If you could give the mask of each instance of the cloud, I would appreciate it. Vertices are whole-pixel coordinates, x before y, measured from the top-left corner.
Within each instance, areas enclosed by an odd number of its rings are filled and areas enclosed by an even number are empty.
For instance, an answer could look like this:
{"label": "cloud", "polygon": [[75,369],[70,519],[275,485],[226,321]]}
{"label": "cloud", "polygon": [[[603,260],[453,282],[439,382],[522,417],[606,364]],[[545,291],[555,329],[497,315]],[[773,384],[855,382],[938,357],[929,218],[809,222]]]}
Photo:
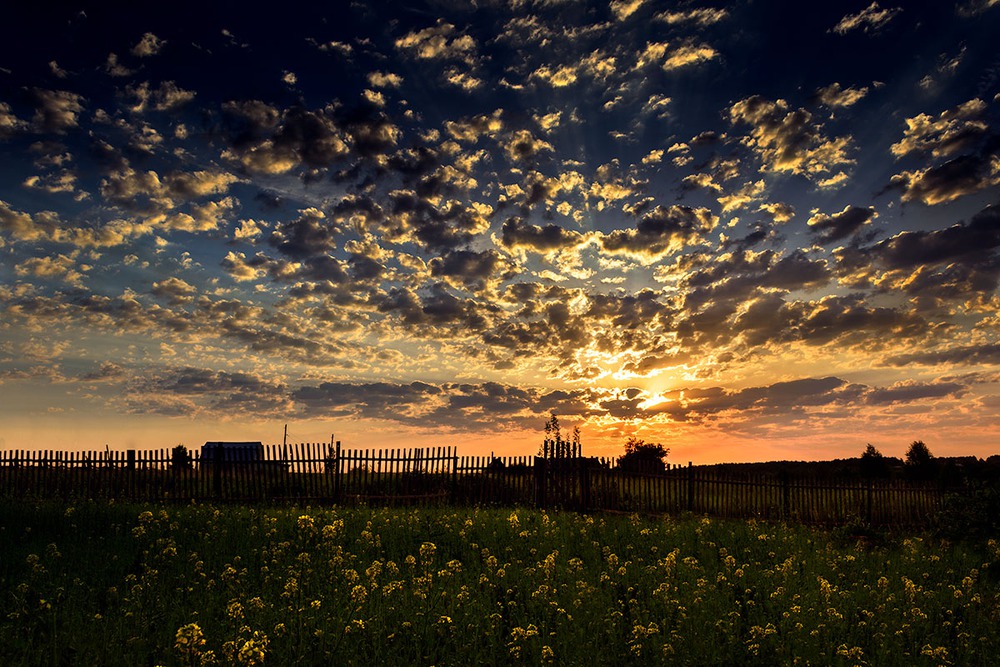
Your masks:
{"label": "cloud", "polygon": [[531,161],[542,152],[553,152],[554,148],[551,144],[533,135],[529,130],[519,129],[508,134],[502,145],[505,153],[511,162],[522,162]]}
{"label": "cloud", "polygon": [[368,84],[374,87],[393,88],[399,88],[403,82],[403,78],[395,73],[380,71],[374,71],[367,74]]}
{"label": "cloud", "polygon": [[906,367],[917,365],[931,366],[936,365],[1000,365],[1000,344],[994,343],[983,343],[983,344],[951,346],[943,349],[908,353],[889,356],[885,361],[889,366]]}
{"label": "cloud", "polygon": [[730,122],[734,125],[741,123],[751,125],[751,134],[743,139],[743,143],[754,151],[762,161],[762,171],[787,172],[813,178],[830,172],[838,166],[852,164],[853,160],[847,154],[851,146],[851,136],[828,138],[822,134],[820,124],[814,122],[811,114],[804,109],[790,110],[786,100],[771,101],[756,95],[737,102],[731,107],[728,114]]}
{"label": "cloud", "polygon": [[40,278],[61,280],[71,286],[83,288],[82,280],[84,276],[79,269],[87,270],[85,268],[78,266],[75,256],[71,255],[58,254],[44,257],[33,257],[25,260],[17,265],[15,269],[16,275],[21,276],[29,275]]}
{"label": "cloud", "polygon": [[268,240],[270,244],[284,254],[296,259],[303,259],[315,255],[324,254],[336,246],[336,238],[340,233],[339,228],[328,220],[324,212],[315,208],[299,210],[300,216],[294,220],[278,223]]}
{"label": "cloud", "polygon": [[845,15],[831,31],[843,35],[851,31],[859,29],[868,34],[877,32],[902,11],[902,8],[882,9],[877,2],[873,2],[870,6],[858,13]]}
{"label": "cloud", "polygon": [[965,385],[953,382],[939,382],[927,383],[911,381],[905,381],[883,388],[873,389],[866,394],[865,402],[871,405],[883,405],[901,403],[908,403],[930,398],[960,397],[969,391]]}
{"label": "cloud", "polygon": [[196,287],[175,276],[170,277],[153,283],[151,291],[153,295],[166,298],[172,305],[177,305],[191,302],[198,291]]}
{"label": "cloud", "polygon": [[223,152],[223,157],[237,162],[250,174],[283,174],[299,166],[315,168],[327,167],[348,155],[354,140],[356,150],[377,150],[393,145],[398,131],[377,112],[358,112],[350,121],[358,136],[350,137],[348,129],[334,119],[331,110],[310,111],[295,106],[283,112],[260,101],[228,102],[222,107],[232,123],[229,128],[230,148]]}
{"label": "cloud", "polygon": [[891,146],[891,152],[898,158],[912,152],[928,153],[937,159],[969,148],[987,134],[989,127],[981,118],[987,106],[982,100],[972,99],[951,109],[944,111],[935,118],[925,114],[906,119],[906,127],[903,139]]}
{"label": "cloud", "polygon": [[476,291],[482,290],[495,274],[503,273],[508,277],[515,275],[510,270],[503,271],[505,264],[500,254],[494,250],[489,250],[480,252],[471,250],[454,250],[441,257],[431,259],[429,263],[432,276],[448,279],[455,285],[461,285]]}
{"label": "cloud", "polygon": [[80,375],[78,379],[85,382],[102,382],[116,380],[125,377],[125,370],[121,365],[109,361],[101,363],[97,369]]}
{"label": "cloud", "polygon": [[972,217],[968,223],[959,223],[943,229],[928,231],[904,231],[880,242],[867,251],[873,259],[890,269],[910,269],[916,266],[957,262],[971,263],[985,261],[1000,245],[1000,207],[989,206]]}
{"label": "cloud", "polygon": [[522,249],[529,250],[542,254],[548,254],[579,246],[586,242],[586,237],[579,232],[566,229],[562,226],[550,223],[544,226],[540,226],[525,222],[522,218],[516,216],[507,219],[502,226],[502,242],[505,247],[512,249]]}
{"label": "cloud", "polygon": [[8,139],[27,128],[28,124],[20,119],[14,114],[10,105],[4,102],[0,102],[0,140],[4,140]]}
{"label": "cloud", "polygon": [[456,34],[455,26],[440,19],[436,25],[422,30],[410,32],[395,41],[395,46],[402,51],[407,52],[419,59],[429,60],[446,59],[456,59],[465,60],[476,53],[476,44],[474,39],[468,35]]}
{"label": "cloud", "polygon": [[645,0],[612,0],[610,4],[610,9],[612,13],[618,21],[623,21],[631,16],[644,4]]}
{"label": "cloud", "polygon": [[147,57],[155,55],[160,52],[168,41],[161,39],[151,32],[146,32],[139,42],[130,50],[132,54],[139,57]]}
{"label": "cloud", "polygon": [[668,207],[658,205],[641,218],[634,230],[618,230],[599,236],[601,247],[607,252],[614,254],[622,254],[646,261],[653,261],[693,243],[697,243],[717,226],[718,218],[707,209],[673,205]]}
{"label": "cloud", "polygon": [[108,56],[105,63],[104,69],[110,76],[118,78],[127,77],[135,73],[135,71],[123,65],[119,62],[117,54],[111,52]]}
{"label": "cloud", "polygon": [[595,50],[588,55],[584,56],[577,62],[554,65],[547,64],[537,68],[529,75],[529,79],[538,80],[554,88],[563,88],[574,84],[583,77],[598,81],[604,81],[616,73],[617,58],[600,50]]}
{"label": "cloud", "polygon": [[218,371],[189,367],[166,370],[158,374],[130,380],[128,391],[120,400],[130,412],[137,414],[150,413],[172,416],[189,416],[204,415],[226,420],[238,417],[252,417],[256,419],[286,415],[291,411],[292,405],[288,397],[288,389],[284,383],[244,372]]}
{"label": "cloud", "polygon": [[128,92],[135,98],[136,102],[130,109],[135,113],[142,113],[151,108],[157,111],[173,111],[192,101],[196,96],[196,92],[180,89],[174,81],[163,81],[157,89],[151,89],[148,82],[144,82],[137,86],[127,88]]}
{"label": "cloud", "polygon": [[673,46],[669,43],[657,42],[648,42],[643,51],[636,54],[636,69],[651,65],[658,65],[667,72],[687,66],[709,61],[715,59],[719,53],[713,48],[705,44],[699,44],[688,42]]}
{"label": "cloud", "polygon": [[960,15],[968,17],[975,16],[995,7],[1000,6],[1000,0],[968,0],[959,6],[958,11]]}
{"label": "cloud", "polygon": [[849,87],[844,90],[839,83],[835,82],[827,86],[816,91],[816,96],[820,104],[833,108],[842,107],[848,107],[853,105],[862,99],[868,92],[868,87],[863,87],[859,89]]}
{"label": "cloud", "polygon": [[927,205],[934,205],[946,203],[1000,183],[1000,156],[963,155],[937,166],[914,172],[904,171],[890,178],[890,188],[898,187],[903,190],[902,201],[917,201]]}
{"label": "cloud", "polygon": [[846,206],[841,212],[830,215],[816,213],[807,221],[810,231],[817,236],[817,242],[826,245],[849,237],[878,216],[873,208],[863,208],[851,206]]}
{"label": "cloud", "polygon": [[446,121],[444,125],[446,131],[453,139],[467,143],[475,144],[482,137],[496,138],[504,126],[502,117],[503,113],[501,109],[497,109],[493,113],[488,115],[484,114],[455,121]]}
{"label": "cloud", "polygon": [[77,127],[79,122],[79,114],[83,111],[82,96],[68,91],[57,91],[35,88],[32,93],[36,106],[35,113],[32,120],[32,126],[35,131],[65,134],[67,130]]}
{"label": "cloud", "polygon": [[692,23],[702,27],[714,24],[728,17],[728,11],[723,8],[697,8],[684,11],[667,11],[655,16],[655,20],[662,21],[671,25],[677,25],[687,23]]}

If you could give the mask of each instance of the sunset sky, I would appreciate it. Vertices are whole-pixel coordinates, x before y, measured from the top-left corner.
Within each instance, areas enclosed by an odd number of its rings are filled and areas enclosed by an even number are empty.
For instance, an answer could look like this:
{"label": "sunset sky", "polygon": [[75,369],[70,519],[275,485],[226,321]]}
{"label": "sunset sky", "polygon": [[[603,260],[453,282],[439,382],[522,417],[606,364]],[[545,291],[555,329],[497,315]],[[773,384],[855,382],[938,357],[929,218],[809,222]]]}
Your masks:
{"label": "sunset sky", "polygon": [[34,3],[4,10],[0,55],[0,449],[161,448],[221,439],[279,442],[287,422],[290,442],[341,440],[349,447],[458,446],[462,453],[531,454],[551,410],[567,428],[579,425],[586,455],[616,454],[630,434],[671,447],[671,462],[857,457],[869,441],[887,455],[902,456],[911,440],[923,439],[936,456],[1000,454],[1000,96],[1000,2],[698,2],[531,0],[275,4],[266,14],[228,3],[83,3],[71,10]]}

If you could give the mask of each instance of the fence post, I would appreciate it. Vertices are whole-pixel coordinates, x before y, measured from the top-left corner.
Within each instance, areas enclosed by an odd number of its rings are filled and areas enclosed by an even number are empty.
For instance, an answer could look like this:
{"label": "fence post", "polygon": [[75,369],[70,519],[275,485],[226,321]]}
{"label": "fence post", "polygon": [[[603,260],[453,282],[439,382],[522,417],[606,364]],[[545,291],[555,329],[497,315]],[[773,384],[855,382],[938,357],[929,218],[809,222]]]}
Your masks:
{"label": "fence post", "polygon": [[579,472],[580,494],[581,505],[580,510],[587,511],[590,507],[590,472],[589,459],[582,457],[578,457]]}
{"label": "fence post", "polygon": [[336,456],[334,470],[335,479],[334,480],[334,494],[335,502],[339,504],[341,503],[341,477],[342,473],[341,456],[341,442],[336,440]]}
{"label": "fence post", "polygon": [[693,513],[694,509],[695,483],[693,465],[691,461],[688,462],[688,498],[688,511]]}
{"label": "fence post", "polygon": [[866,498],[866,520],[869,525],[871,525],[873,516],[873,481],[870,477],[867,479]]}
{"label": "fence post", "polygon": [[455,505],[458,495],[458,470],[459,466],[458,451],[456,446],[453,453],[451,446],[448,450],[449,459],[452,467],[451,480],[449,491],[449,498],[450,504]]}
{"label": "fence post", "polygon": [[546,459],[543,457],[534,457],[535,502],[536,508],[542,509],[546,509]]}
{"label": "fence post", "polygon": [[787,470],[781,470],[779,473],[779,478],[782,489],[782,518],[786,520],[790,517],[790,478]]}
{"label": "fence post", "polygon": [[221,500],[222,496],[222,464],[220,455],[221,451],[217,449],[211,453],[214,455],[209,458],[211,464],[213,477],[213,493],[216,500]]}

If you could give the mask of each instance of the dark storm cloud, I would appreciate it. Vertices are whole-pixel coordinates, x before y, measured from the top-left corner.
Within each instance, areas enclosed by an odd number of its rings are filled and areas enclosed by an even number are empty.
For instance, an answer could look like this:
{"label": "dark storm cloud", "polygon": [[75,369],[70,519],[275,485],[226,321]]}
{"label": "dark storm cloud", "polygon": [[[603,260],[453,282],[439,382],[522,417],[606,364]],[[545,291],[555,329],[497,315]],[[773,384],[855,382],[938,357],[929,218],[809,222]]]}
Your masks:
{"label": "dark storm cloud", "polygon": [[877,215],[873,209],[848,206],[841,212],[831,215],[816,214],[808,220],[809,230],[815,234],[819,243],[827,245],[851,236],[860,229]]}

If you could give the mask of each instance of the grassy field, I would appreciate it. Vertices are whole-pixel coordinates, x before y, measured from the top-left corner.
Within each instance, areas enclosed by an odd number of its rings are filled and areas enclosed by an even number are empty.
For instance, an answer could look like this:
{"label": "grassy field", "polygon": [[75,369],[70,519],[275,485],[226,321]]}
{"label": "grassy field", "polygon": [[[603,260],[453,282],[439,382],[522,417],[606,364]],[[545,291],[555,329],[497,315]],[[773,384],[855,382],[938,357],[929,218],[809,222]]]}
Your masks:
{"label": "grassy field", "polygon": [[866,535],[752,521],[586,515],[525,510],[247,508],[238,506],[155,506],[5,502],[0,505],[0,665],[466,665],[471,664],[680,665],[988,665],[1000,654],[1000,602],[997,542],[950,544],[920,535]]}

